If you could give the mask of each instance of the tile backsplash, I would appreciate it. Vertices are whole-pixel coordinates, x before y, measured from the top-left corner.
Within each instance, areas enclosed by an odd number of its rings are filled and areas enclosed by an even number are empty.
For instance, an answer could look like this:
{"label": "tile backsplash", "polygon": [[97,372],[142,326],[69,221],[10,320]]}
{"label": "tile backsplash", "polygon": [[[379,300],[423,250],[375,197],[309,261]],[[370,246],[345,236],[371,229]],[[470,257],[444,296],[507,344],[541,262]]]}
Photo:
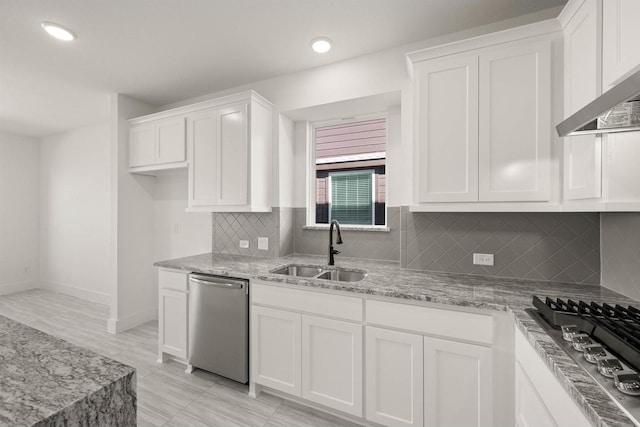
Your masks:
{"label": "tile backsplash", "polygon": [[640,300],[640,212],[627,212],[623,213],[601,213],[602,241],[602,285],[610,289],[636,300]]}
{"label": "tile backsplash", "polygon": [[[339,256],[382,260],[399,261],[401,267],[410,269],[587,284],[600,284],[600,213],[413,213],[406,207],[388,207],[387,211],[389,232],[343,231],[344,244],[337,248],[343,252]],[[269,213],[213,213],[213,251],[217,252],[255,256],[278,257],[293,253],[326,255],[328,240],[327,231],[305,229],[306,219],[305,208],[275,208]],[[479,266],[472,263],[473,252],[495,254],[495,266]],[[268,251],[258,250],[258,237],[269,237]],[[636,289],[640,296],[640,273],[634,273]],[[239,248],[239,240],[249,240],[249,249]],[[609,259],[609,265],[614,265],[619,256]],[[623,279],[608,278],[612,285]]]}
{"label": "tile backsplash", "polygon": [[[264,213],[213,213],[213,232],[212,230],[213,252],[265,257],[278,257],[287,255],[293,252],[293,216],[291,208],[276,208],[272,212]],[[265,237],[269,239],[268,250],[258,249],[258,237]],[[239,248],[239,240],[249,240],[249,248]]]}
{"label": "tile backsplash", "polygon": [[[412,269],[565,282],[591,284],[600,284],[600,230],[598,213],[411,213],[403,206],[402,232],[403,250],[402,267]],[[495,266],[481,266],[472,264],[472,253],[484,253],[495,254]]]}
{"label": "tile backsplash", "polygon": [[[600,215],[596,213],[466,213],[413,213],[403,208],[402,234],[403,248],[402,266],[411,269],[459,273],[588,284],[600,284]],[[495,254],[495,264],[491,266],[473,265],[473,253],[484,253]]]}
{"label": "tile backsplash", "polygon": [[[342,230],[342,234],[344,243],[336,248],[342,252],[338,256],[380,260],[400,261],[400,207],[387,207],[387,224],[391,231],[356,231]],[[295,253],[307,254],[328,255],[328,230],[305,229],[306,221],[306,208],[294,208],[295,245]]]}

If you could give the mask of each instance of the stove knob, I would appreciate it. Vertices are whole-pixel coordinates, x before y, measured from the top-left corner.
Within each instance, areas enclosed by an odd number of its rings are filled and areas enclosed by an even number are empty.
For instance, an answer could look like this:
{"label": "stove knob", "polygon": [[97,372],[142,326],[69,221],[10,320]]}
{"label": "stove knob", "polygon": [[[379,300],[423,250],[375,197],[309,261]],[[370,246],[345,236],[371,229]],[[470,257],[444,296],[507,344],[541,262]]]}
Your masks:
{"label": "stove knob", "polygon": [[623,367],[621,363],[617,358],[609,355],[602,357],[597,357],[596,360],[598,371],[604,376],[609,378],[613,378],[615,372],[622,371]]}
{"label": "stove knob", "polygon": [[577,326],[575,325],[568,325],[564,326],[561,326],[562,334],[564,340],[570,342],[572,342],[574,336],[580,332]]}
{"label": "stove knob", "polygon": [[584,347],[585,345],[594,344],[593,340],[586,334],[575,334],[572,340],[572,344],[573,348],[577,351],[583,352],[584,351]]}
{"label": "stove knob", "polygon": [[602,346],[598,344],[589,344],[583,346],[583,354],[586,360],[590,363],[596,364],[597,362],[596,358],[606,356],[607,354]]}
{"label": "stove knob", "polygon": [[637,396],[640,395],[640,376],[634,371],[621,371],[613,374],[616,387],[618,390],[625,394]]}

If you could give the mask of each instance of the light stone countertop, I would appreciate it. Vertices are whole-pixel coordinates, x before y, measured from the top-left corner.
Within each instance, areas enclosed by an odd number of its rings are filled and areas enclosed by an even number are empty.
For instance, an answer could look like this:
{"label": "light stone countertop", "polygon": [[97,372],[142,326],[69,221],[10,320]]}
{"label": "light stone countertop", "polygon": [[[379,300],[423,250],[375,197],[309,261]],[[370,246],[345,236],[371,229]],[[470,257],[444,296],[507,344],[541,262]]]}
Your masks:
{"label": "light stone countertop", "polygon": [[109,425],[136,426],[136,396],[135,369],[0,315],[0,426]]}
{"label": "light stone countertop", "polygon": [[369,274],[360,282],[341,282],[288,276],[270,273],[275,268],[290,264],[313,265],[326,265],[326,257],[303,255],[291,255],[280,258],[263,258],[235,255],[209,253],[154,263],[159,267],[293,285],[429,302],[442,304],[511,312],[518,328],[522,331],[576,403],[582,408],[595,427],[631,426],[635,425],[599,386],[567,356],[524,310],[532,307],[532,296],[546,297],[637,305],[638,301],[630,299],[600,286],[559,283],[420,271],[401,269],[398,262],[363,260],[336,256],[336,266],[349,269],[366,270]]}

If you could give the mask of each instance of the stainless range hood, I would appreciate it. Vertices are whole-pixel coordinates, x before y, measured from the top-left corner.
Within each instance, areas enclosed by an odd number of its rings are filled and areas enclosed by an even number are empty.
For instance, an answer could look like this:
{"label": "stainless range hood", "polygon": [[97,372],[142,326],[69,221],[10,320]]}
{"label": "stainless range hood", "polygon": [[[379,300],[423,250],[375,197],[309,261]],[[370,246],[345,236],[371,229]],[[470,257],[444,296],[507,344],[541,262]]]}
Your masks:
{"label": "stainless range hood", "polygon": [[[585,134],[594,134],[631,131],[640,131],[640,124],[636,123],[631,125],[627,123],[620,126],[611,125],[610,123],[602,124],[607,118],[607,113],[611,114],[611,110],[615,107],[620,107],[613,112],[621,110],[620,105],[622,104],[628,110],[636,110],[640,107],[640,103],[630,103],[630,101],[640,100],[640,70],[638,70],[615,86],[575,113],[556,126],[557,133],[561,137]],[[602,120],[599,128],[598,120],[599,116]]]}

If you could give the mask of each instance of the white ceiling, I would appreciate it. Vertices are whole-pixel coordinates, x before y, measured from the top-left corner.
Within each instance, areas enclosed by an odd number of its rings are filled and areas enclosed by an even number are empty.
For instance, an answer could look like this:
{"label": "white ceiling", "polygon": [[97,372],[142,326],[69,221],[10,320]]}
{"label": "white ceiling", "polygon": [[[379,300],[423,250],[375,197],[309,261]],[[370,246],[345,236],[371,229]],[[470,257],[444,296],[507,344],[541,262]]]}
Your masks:
{"label": "white ceiling", "polygon": [[[108,93],[122,93],[153,105],[158,106],[268,78],[305,69],[530,13],[564,4],[567,0],[0,0],[0,131],[33,136],[42,136],[85,125],[106,121],[109,113]],[[50,38],[40,27],[40,21],[54,21],[71,29],[79,36],[75,42],[66,43]],[[310,50],[309,41],[316,36],[326,36],[334,40],[334,50],[319,56]]]}

